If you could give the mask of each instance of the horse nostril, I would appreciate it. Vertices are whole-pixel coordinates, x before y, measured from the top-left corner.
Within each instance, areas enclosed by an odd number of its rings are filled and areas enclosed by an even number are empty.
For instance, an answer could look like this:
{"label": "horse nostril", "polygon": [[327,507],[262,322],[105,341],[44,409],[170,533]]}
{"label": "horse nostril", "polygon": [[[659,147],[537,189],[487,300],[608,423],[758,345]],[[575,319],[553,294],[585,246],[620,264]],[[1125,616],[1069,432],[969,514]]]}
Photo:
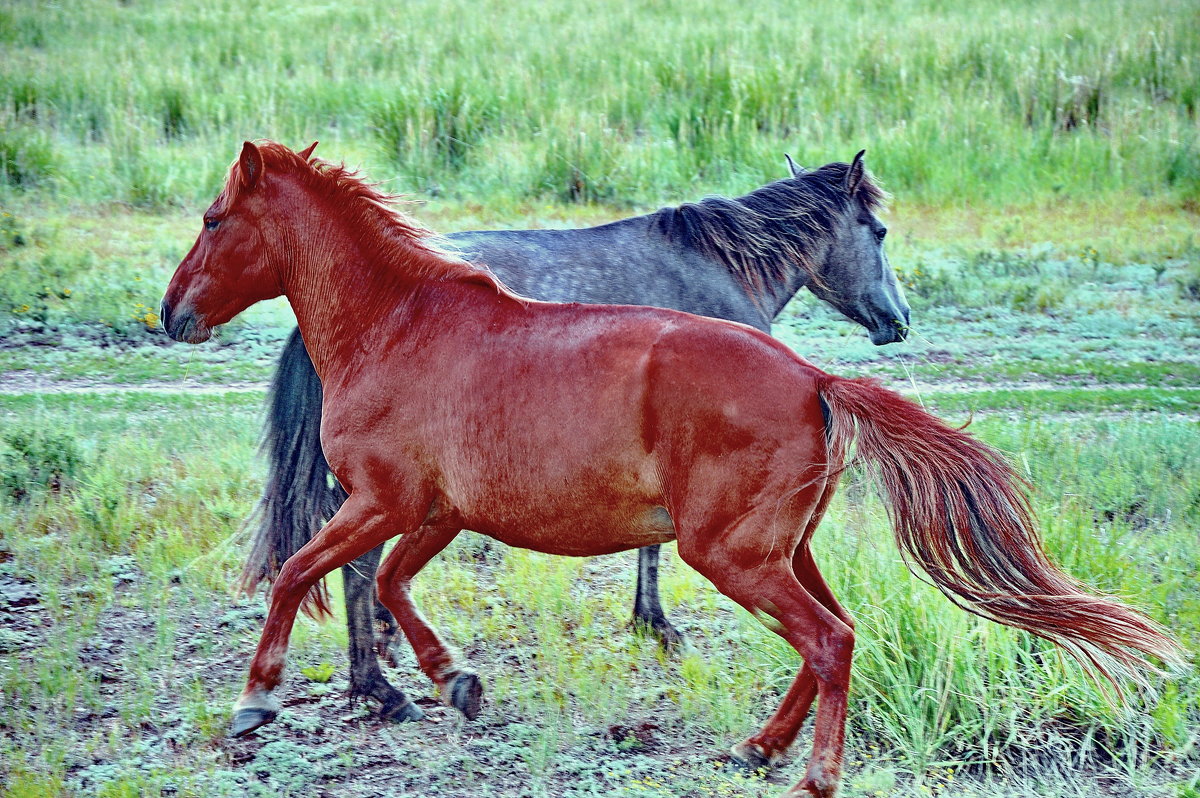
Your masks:
{"label": "horse nostril", "polygon": [[160,321],[164,330],[169,330],[170,326],[171,307],[167,300],[164,298],[160,305]]}

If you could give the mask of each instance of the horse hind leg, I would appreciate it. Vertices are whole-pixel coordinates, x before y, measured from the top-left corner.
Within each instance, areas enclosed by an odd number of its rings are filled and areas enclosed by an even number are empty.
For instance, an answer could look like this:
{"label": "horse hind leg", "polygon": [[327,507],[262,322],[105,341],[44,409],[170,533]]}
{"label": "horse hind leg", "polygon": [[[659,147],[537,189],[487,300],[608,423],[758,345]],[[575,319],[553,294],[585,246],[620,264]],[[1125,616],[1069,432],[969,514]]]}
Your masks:
{"label": "horse hind leg", "polygon": [[656,544],[638,549],[638,572],[632,623],[635,629],[649,634],[657,639],[664,650],[671,652],[680,649],[684,642],[684,637],[670,622],[662,607],[658,589],[660,546]]}
{"label": "horse hind leg", "polygon": [[[793,682],[777,710],[760,731],[730,750],[736,762],[751,770],[775,765],[794,742],[817,695],[817,681],[811,667],[805,662],[800,673]],[[852,632],[855,627],[853,617],[837,602],[824,579],[817,569],[807,545],[802,545],[793,558],[793,570],[804,589],[842,621]]]}
{"label": "horse hind leg", "polygon": [[379,715],[384,719],[399,722],[422,720],[424,713],[401,692],[388,682],[380,667],[374,635],[376,610],[375,605],[374,577],[382,555],[382,544],[342,568],[348,632],[348,645],[350,664],[350,698],[371,698],[380,703]]}
{"label": "horse hind leg", "polygon": [[461,532],[457,526],[426,526],[400,540],[384,561],[377,574],[377,589],[381,602],[390,610],[413,649],[421,669],[437,686],[445,703],[457,709],[470,720],[479,715],[482,698],[482,682],[473,670],[461,666],[448,646],[422,615],[410,596],[411,581],[430,560],[444,549]]}
{"label": "horse hind leg", "polygon": [[[735,761],[750,770],[774,766],[794,742],[817,695],[817,682],[810,666],[805,662],[800,673],[790,687],[777,712],[770,718],[761,731],[733,747],[731,752]],[[837,478],[828,480],[801,537],[800,543],[792,557],[792,570],[803,588],[852,630],[856,627],[853,617],[840,605],[817,568],[809,544],[822,518],[835,491]]]}
{"label": "horse hind leg", "polygon": [[786,795],[832,798],[840,781],[854,632],[851,627],[801,584],[792,568],[792,549],[764,558],[761,530],[771,528],[772,513],[757,513],[743,518],[733,530],[706,536],[704,541],[680,534],[680,556],[710,580],[723,593],[747,609],[788,642],[804,660],[804,665],[773,717],[760,732],[735,749],[752,750],[751,746],[760,746],[767,764],[780,750],[771,750],[792,740],[812,700],[813,684],[818,702],[813,747],[804,779]]}

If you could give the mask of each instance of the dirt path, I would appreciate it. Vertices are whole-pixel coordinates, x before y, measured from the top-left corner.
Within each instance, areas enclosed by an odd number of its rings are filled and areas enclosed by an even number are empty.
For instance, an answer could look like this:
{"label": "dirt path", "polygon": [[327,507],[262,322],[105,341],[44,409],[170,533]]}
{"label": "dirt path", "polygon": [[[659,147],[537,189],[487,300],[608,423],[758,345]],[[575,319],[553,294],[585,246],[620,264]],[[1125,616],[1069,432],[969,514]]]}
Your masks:
{"label": "dirt path", "polygon": [[88,394],[145,392],[207,394],[265,392],[268,386],[266,381],[238,381],[226,383],[208,383],[189,378],[171,381],[150,381],[134,383],[115,383],[97,379],[86,378],[56,379],[30,370],[21,370],[0,373],[0,395],[49,394]]}

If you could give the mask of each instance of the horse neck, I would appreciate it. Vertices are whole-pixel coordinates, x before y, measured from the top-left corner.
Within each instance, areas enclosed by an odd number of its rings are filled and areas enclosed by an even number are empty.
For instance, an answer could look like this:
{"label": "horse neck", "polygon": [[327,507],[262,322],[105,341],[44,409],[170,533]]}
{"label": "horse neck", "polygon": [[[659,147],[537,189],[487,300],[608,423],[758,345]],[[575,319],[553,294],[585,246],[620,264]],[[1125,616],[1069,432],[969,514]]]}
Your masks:
{"label": "horse neck", "polygon": [[771,320],[775,319],[800,289],[806,287],[812,282],[812,278],[806,270],[794,264],[789,264],[783,282],[771,285],[764,291],[764,295],[759,301]]}
{"label": "horse neck", "polygon": [[396,314],[403,313],[415,291],[416,282],[405,279],[402,264],[388,261],[403,258],[405,250],[399,244],[390,259],[376,247],[366,245],[346,227],[326,222],[306,232],[303,243],[288,253],[286,261],[291,264],[284,279],[284,291],[295,313],[300,330],[317,372],[323,382],[335,377],[338,370],[354,362],[373,349],[387,328],[396,326]]}

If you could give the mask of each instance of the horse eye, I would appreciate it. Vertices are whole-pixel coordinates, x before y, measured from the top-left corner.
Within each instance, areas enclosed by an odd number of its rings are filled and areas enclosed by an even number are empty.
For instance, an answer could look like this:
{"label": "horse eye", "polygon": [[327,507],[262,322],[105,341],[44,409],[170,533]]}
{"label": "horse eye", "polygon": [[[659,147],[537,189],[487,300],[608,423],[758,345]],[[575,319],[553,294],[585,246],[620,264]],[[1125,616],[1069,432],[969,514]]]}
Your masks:
{"label": "horse eye", "polygon": [[209,231],[216,230],[220,224],[220,220],[215,218],[206,218],[204,221],[204,228]]}
{"label": "horse eye", "polygon": [[882,242],[887,234],[887,227],[881,227],[874,232],[878,241]]}

